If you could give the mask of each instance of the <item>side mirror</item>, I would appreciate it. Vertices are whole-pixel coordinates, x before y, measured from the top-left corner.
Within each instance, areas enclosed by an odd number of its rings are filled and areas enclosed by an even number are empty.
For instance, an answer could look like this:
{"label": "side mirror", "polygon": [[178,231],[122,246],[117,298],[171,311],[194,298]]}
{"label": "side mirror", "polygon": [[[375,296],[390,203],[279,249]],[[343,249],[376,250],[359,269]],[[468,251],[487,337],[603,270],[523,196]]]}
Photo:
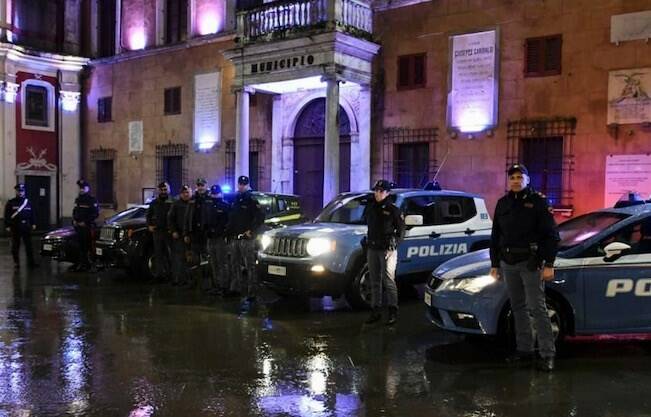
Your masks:
{"label": "side mirror", "polygon": [[421,215],[407,215],[405,218],[405,225],[408,226],[422,226],[423,224],[423,216]]}
{"label": "side mirror", "polygon": [[605,253],[605,257],[602,259],[606,262],[613,262],[619,258],[631,249],[630,245],[620,242],[611,242],[603,249]]}

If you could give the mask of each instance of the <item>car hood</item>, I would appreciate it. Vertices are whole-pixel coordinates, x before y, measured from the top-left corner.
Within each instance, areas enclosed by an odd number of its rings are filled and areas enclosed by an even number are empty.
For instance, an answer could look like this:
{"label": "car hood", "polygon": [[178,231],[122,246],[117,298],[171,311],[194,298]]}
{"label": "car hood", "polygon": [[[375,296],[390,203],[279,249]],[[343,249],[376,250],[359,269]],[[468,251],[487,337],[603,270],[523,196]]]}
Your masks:
{"label": "car hood", "polygon": [[56,229],[47,233],[43,236],[43,239],[59,239],[71,236],[75,234],[75,229],[71,226],[68,226],[57,229]]}
{"label": "car hood", "polygon": [[278,229],[268,232],[271,236],[282,237],[299,237],[303,238],[324,237],[329,237],[334,239],[345,236],[348,240],[352,236],[357,235],[361,237],[367,234],[367,225],[353,225],[338,223],[322,223],[309,223],[289,226],[281,229]]}
{"label": "car hood", "polygon": [[433,275],[443,279],[451,279],[471,277],[488,274],[491,266],[490,259],[489,249],[478,250],[464,255],[458,256],[442,264],[433,271]]}
{"label": "car hood", "polygon": [[133,219],[128,219],[110,223],[108,223],[108,225],[116,227],[129,228],[133,228],[146,225],[146,219],[144,218],[135,218]]}

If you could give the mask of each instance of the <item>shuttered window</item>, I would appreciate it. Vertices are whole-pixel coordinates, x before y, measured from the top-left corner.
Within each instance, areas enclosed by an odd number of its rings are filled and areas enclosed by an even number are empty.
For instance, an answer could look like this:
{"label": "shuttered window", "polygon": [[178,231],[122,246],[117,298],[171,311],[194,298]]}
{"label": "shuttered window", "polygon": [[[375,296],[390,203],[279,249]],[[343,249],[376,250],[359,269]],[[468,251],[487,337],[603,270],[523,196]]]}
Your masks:
{"label": "shuttered window", "polygon": [[181,113],[181,87],[175,87],[171,88],[164,89],[164,111],[165,115],[172,115]]}
{"label": "shuttered window", "polygon": [[417,54],[413,55],[404,55],[398,57],[397,80],[397,89],[408,89],[425,87],[426,81],[426,67],[425,62],[426,58],[426,54]]}
{"label": "shuttered window", "polygon": [[104,97],[98,99],[98,110],[97,119],[99,123],[110,122],[112,121],[112,97]]}
{"label": "shuttered window", "polygon": [[525,43],[525,77],[535,77],[555,75],[561,74],[562,42],[562,35],[551,36],[527,39]]}

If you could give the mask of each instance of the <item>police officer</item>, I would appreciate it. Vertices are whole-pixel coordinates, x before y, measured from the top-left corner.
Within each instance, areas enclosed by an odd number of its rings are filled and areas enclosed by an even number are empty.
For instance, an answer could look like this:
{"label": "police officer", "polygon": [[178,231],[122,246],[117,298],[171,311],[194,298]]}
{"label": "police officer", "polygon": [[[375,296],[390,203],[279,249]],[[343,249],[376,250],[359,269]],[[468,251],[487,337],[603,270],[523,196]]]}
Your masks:
{"label": "police officer", "polygon": [[366,321],[367,324],[375,323],[381,319],[380,309],[383,303],[383,296],[385,297],[388,308],[388,318],[386,324],[391,325],[396,324],[398,309],[398,294],[395,279],[395,272],[397,264],[397,248],[404,236],[405,227],[403,217],[400,211],[390,199],[391,182],[385,180],[378,180],[373,188],[374,194],[373,200],[368,203],[365,212],[368,228],[367,236],[365,244],[367,248],[367,258],[371,288],[371,314]]}
{"label": "police officer", "polygon": [[78,241],[80,258],[79,263],[70,269],[74,271],[84,271],[90,269],[90,252],[92,245],[92,234],[95,221],[99,214],[99,209],[97,199],[90,194],[90,185],[85,180],[81,179],[77,182],[79,189],[79,194],[75,200],[72,216],[73,220],[73,224]]}
{"label": "police officer", "polygon": [[191,188],[187,185],[183,185],[180,190],[179,199],[175,201],[169,209],[167,221],[168,229],[172,239],[171,243],[172,271],[172,285],[186,285],[189,281],[189,268],[186,260],[188,255],[190,239],[187,233],[186,224],[191,196]]}
{"label": "police officer", "polygon": [[232,295],[230,268],[230,249],[226,237],[226,226],[228,222],[228,217],[230,209],[230,205],[223,198],[221,187],[218,185],[213,185],[210,190],[211,198],[208,213],[207,231],[208,243],[208,252],[210,256],[211,274],[211,293],[221,295],[227,297]]}
{"label": "police officer", "polygon": [[16,191],[16,197],[9,200],[5,206],[4,215],[5,229],[11,234],[12,244],[12,254],[16,270],[20,267],[19,256],[21,238],[24,244],[29,267],[36,267],[38,266],[34,261],[30,232],[36,229],[34,213],[30,203],[25,194],[26,190],[24,184],[17,184],[14,188]]}
{"label": "police officer", "polygon": [[534,191],[529,185],[530,181],[527,168],[521,164],[514,164],[507,170],[508,176],[509,192],[498,201],[493,219],[490,249],[491,266],[490,275],[497,279],[504,278],[508,289],[515,325],[517,351],[506,359],[512,363],[531,363],[534,359],[534,337],[531,324],[532,317],[539,348],[540,360],[538,364],[539,369],[549,371],[554,369],[555,348],[551,323],[547,310],[544,283],[553,279],[554,275],[553,268],[559,237],[551,211],[545,196]]}
{"label": "police officer", "polygon": [[186,227],[187,235],[190,241],[190,246],[194,260],[200,263],[202,258],[205,258],[207,254],[207,232],[206,227],[209,221],[209,212],[212,202],[206,186],[207,182],[204,178],[198,178],[196,182],[196,190],[192,198],[189,202],[188,213],[186,220]]}
{"label": "police officer", "polygon": [[170,185],[166,182],[161,182],[158,186],[158,197],[151,202],[147,211],[146,219],[149,231],[152,235],[154,250],[154,260],[153,269],[154,279],[161,280],[165,280],[169,277],[170,265],[170,257],[171,237],[168,230],[167,217],[169,211],[173,203],[170,193]]}
{"label": "police officer", "polygon": [[[249,312],[252,304],[256,301],[257,291],[256,252],[256,231],[264,223],[264,214],[257,201],[253,198],[249,188],[249,178],[241,175],[238,179],[238,190],[231,210],[227,227],[227,234],[232,240],[233,267],[235,271],[236,283],[244,297],[241,306],[241,313]],[[245,275],[240,266],[244,264]]]}

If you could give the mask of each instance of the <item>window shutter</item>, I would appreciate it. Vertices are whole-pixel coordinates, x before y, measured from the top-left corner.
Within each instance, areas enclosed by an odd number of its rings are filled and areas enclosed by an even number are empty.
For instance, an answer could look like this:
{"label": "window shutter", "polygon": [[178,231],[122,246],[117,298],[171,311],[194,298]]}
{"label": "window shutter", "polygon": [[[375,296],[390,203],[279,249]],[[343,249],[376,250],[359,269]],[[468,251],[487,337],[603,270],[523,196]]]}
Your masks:
{"label": "window shutter", "polygon": [[542,58],[543,54],[542,47],[543,46],[542,39],[528,39],[526,42],[526,54],[525,71],[527,75],[538,75],[541,71]]}
{"label": "window shutter", "polygon": [[398,67],[398,87],[405,87],[409,86],[410,80],[410,56],[404,56],[399,58]]}
{"label": "window shutter", "polygon": [[425,55],[417,55],[413,57],[413,86],[425,86]]}
{"label": "window shutter", "polygon": [[545,62],[544,71],[547,73],[551,72],[557,74],[561,73],[561,49],[562,39],[559,35],[558,37],[547,38],[545,44],[545,57],[544,64]]}

